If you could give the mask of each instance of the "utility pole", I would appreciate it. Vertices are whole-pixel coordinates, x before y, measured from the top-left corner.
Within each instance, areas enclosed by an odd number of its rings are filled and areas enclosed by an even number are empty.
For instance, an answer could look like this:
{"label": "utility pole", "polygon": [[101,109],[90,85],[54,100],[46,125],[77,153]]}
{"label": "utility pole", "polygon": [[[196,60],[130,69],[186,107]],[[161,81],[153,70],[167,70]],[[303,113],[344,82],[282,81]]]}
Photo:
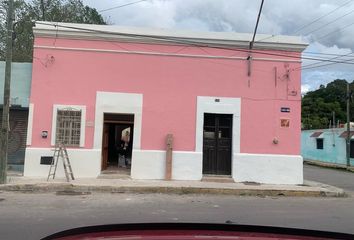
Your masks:
{"label": "utility pole", "polygon": [[252,56],[251,51],[252,51],[255,40],[256,35],[258,27],[259,22],[261,15],[264,2],[264,0],[261,0],[261,3],[257,18],[257,19],[254,31],[252,39],[249,44],[249,54],[247,58],[248,62],[248,71],[247,75],[250,77],[251,76],[252,66],[251,68],[252,60]]}
{"label": "utility pole", "polygon": [[46,20],[45,15],[45,13],[44,0],[41,0],[40,2],[42,14],[42,21],[45,21]]}
{"label": "utility pole", "polygon": [[347,84],[347,136],[346,153],[347,167],[350,167],[350,142],[351,138],[350,129],[350,101],[351,97],[349,81]]}
{"label": "utility pole", "polygon": [[5,74],[4,93],[3,110],[1,132],[0,158],[0,184],[5,184],[7,179],[7,167],[8,147],[9,125],[9,119],[10,97],[11,70],[12,58],[13,31],[13,0],[8,0],[7,19],[7,27],[6,50],[6,59]]}

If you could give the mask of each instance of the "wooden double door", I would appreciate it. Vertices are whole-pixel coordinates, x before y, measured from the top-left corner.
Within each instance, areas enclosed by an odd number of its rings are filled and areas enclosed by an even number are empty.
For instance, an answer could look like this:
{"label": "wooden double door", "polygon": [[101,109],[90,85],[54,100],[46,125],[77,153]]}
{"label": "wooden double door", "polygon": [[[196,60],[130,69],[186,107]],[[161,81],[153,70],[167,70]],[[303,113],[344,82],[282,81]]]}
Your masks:
{"label": "wooden double door", "polygon": [[203,174],[220,175],[231,175],[231,168],[232,146],[232,123],[233,115],[229,114],[218,114],[204,113],[203,150]]}

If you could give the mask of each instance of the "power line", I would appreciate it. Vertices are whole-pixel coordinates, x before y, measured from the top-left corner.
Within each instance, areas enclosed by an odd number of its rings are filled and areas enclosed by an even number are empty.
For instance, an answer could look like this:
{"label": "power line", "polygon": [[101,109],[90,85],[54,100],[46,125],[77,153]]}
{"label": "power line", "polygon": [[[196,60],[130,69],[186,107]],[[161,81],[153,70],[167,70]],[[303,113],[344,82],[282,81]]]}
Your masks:
{"label": "power line", "polygon": [[302,54],[316,55],[320,55],[335,56],[346,56],[346,54],[340,54],[326,53],[311,52],[304,51]]}
{"label": "power line", "polygon": [[333,20],[329,22],[324,24],[321,26],[311,31],[306,33],[307,34],[302,34],[304,35],[308,35],[324,28],[325,27],[326,27],[331,24],[339,20],[348,15],[352,14],[354,11],[354,10],[351,10],[351,11]]}
{"label": "power line", "polygon": [[352,59],[350,60],[346,60],[342,62],[338,63],[332,63],[334,62],[330,63],[324,64],[317,66],[308,67],[304,66],[303,68],[295,69],[294,70],[294,71],[299,70],[306,70],[310,69],[323,67],[331,65],[345,63],[352,60]]}
{"label": "power line", "polygon": [[317,68],[319,68],[331,65],[337,64],[339,63],[328,63],[326,64],[325,64],[317,66],[302,68],[298,69],[294,69],[294,71],[307,70]]}
{"label": "power line", "polygon": [[338,32],[351,26],[354,25],[354,21],[353,23],[351,23],[345,26],[334,31],[330,32],[325,35],[324,35],[320,37],[316,39],[319,40],[320,40],[325,38],[334,33]]}
{"label": "power line", "polygon": [[[350,0],[348,1],[331,11],[325,14],[314,20],[309,23],[303,25],[294,32],[294,34],[295,34],[302,30],[303,29],[307,28],[308,27],[314,23],[318,22],[320,20],[336,11],[352,2],[354,0]],[[273,36],[267,37],[263,39],[258,40],[257,42],[259,42],[270,39],[275,37],[275,35],[271,35]]]}
{"label": "power line", "polygon": [[117,6],[105,9],[98,11],[100,13],[116,9],[131,5],[146,1],[148,0],[141,0],[139,1],[133,2]]}
{"label": "power line", "polygon": [[[206,47],[210,48],[227,50],[239,52],[250,53],[250,52],[265,55],[274,56],[278,56],[296,59],[299,58],[310,60],[314,60],[326,62],[343,63],[342,61],[336,61],[329,59],[322,58],[304,57],[300,57],[292,55],[287,54],[271,53],[261,51],[253,50],[241,49],[237,49],[230,47],[211,46],[207,44],[196,41],[186,40],[181,40],[175,37],[151,36],[142,35],[138,34],[120,33],[107,31],[90,29],[78,27],[68,26],[62,25],[55,23],[44,23],[42,22],[38,24],[65,28],[78,30],[96,33],[106,34],[118,36],[132,37],[136,38],[145,39],[149,39],[158,40],[164,42],[181,44],[193,46],[198,47]],[[354,62],[348,62],[345,64],[354,64]],[[105,37],[100,37],[103,38]]]}
{"label": "power line", "polygon": [[345,6],[351,2],[353,1],[351,0],[348,1],[331,11],[326,14],[323,15],[316,19],[311,22],[304,25],[295,31],[294,33],[297,33],[303,29],[306,28],[314,23],[319,21],[320,20],[336,11]]}
{"label": "power line", "polygon": [[[348,56],[353,54],[351,51],[350,53],[340,56],[339,56],[329,59],[332,60]],[[311,66],[321,64],[319,63],[311,63],[313,64],[309,64],[298,68],[299,69],[303,69],[308,67]],[[352,59],[346,59],[344,60],[343,58],[343,62],[346,62],[354,60]],[[336,63],[330,63],[333,64],[338,64]],[[324,66],[326,66],[325,64]]]}
{"label": "power line", "polygon": [[[333,62],[325,64],[324,64],[317,66],[312,66],[315,65],[322,64],[320,63],[314,63],[310,64],[297,68],[293,69],[293,71],[306,70],[310,69],[323,67],[331,65],[343,63],[350,62],[354,60],[352,57],[351,59],[347,59],[342,61],[343,62],[337,63],[333,63]],[[347,56],[351,55],[354,53],[349,53],[344,56]],[[336,57],[339,58],[341,57]],[[334,57],[333,59],[335,59]]]}
{"label": "power line", "polygon": [[[307,70],[315,68],[319,68],[327,66],[337,64],[341,64],[339,63],[326,63],[328,64],[323,64],[318,66],[308,67],[306,67],[298,69],[294,69],[294,71],[301,70]],[[340,63],[344,63],[347,61],[344,61]]]}

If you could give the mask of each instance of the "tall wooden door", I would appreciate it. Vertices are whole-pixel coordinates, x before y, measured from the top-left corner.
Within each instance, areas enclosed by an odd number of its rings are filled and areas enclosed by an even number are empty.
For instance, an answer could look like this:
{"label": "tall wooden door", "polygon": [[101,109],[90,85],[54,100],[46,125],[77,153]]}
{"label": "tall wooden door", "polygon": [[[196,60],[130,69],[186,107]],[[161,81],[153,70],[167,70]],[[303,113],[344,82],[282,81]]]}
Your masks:
{"label": "tall wooden door", "polygon": [[105,123],[103,129],[102,147],[102,170],[103,170],[107,169],[108,165],[108,159],[109,141],[109,125]]}
{"label": "tall wooden door", "polygon": [[204,116],[203,148],[203,174],[224,175],[231,175],[231,167],[232,145],[232,115],[228,114],[213,114],[205,113]]}

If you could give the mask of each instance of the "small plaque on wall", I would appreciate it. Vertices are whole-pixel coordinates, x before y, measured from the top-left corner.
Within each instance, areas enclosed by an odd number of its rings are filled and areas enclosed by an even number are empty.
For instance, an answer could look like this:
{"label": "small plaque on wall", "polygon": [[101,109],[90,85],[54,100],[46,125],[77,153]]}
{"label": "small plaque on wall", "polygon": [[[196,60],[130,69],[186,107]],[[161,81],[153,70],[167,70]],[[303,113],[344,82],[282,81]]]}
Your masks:
{"label": "small plaque on wall", "polygon": [[281,127],[284,128],[289,128],[290,126],[290,119],[280,119]]}

